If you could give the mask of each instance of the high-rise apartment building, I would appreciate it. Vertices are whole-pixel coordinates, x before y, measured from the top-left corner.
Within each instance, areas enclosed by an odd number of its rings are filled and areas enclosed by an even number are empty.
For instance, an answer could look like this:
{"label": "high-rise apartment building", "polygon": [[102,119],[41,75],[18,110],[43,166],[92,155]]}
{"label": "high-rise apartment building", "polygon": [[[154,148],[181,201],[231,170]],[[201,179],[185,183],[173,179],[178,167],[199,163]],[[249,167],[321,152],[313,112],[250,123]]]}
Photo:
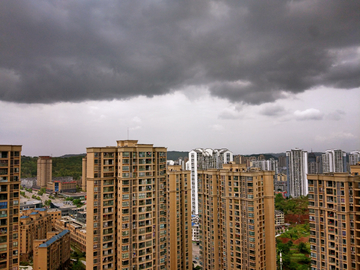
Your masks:
{"label": "high-rise apartment building", "polygon": [[360,270],[360,186],[360,176],[352,176],[347,173],[330,173],[326,174],[308,175],[309,191],[309,212],[311,256],[311,270],[323,269],[336,270],[349,269]]}
{"label": "high-rise apartment building", "polygon": [[360,151],[352,151],[351,153],[350,151],[349,160],[349,165],[356,165],[359,161],[360,163]]}
{"label": "high-rise apartment building", "polygon": [[199,180],[199,201],[200,247],[202,252],[200,258],[203,269],[246,269],[251,270],[276,269],[275,227],[274,196],[273,180],[274,172],[270,171],[261,171],[257,169],[246,170],[245,166],[234,164],[227,164],[221,169],[198,170]]}
{"label": "high-rise apartment building", "polygon": [[322,155],[322,161],[323,173],[336,172],[346,172],[347,170],[346,156],[346,152],[345,152],[341,150],[337,149],[335,150],[328,150],[323,154]]}
{"label": "high-rise apartment building", "polygon": [[191,181],[192,185],[191,188],[192,192],[191,197],[191,208],[192,214],[198,214],[198,187],[197,170],[205,170],[213,168],[216,169],[222,169],[223,164],[227,164],[233,161],[233,153],[227,149],[223,148],[224,149],[214,149],[206,148],[208,149],[199,148],[193,150],[189,152],[189,159],[186,165],[186,169],[191,171]]}
{"label": "high-rise apartment building", "polygon": [[167,257],[167,269],[175,270],[192,269],[192,250],[191,227],[191,190],[190,171],[185,171],[181,169],[181,165],[175,165],[173,166],[168,166],[167,173],[167,190],[166,194],[167,214],[167,219],[168,223],[167,228],[168,232],[167,241],[168,245],[167,248],[168,252]]}
{"label": "high-rise apartment building", "polygon": [[294,149],[286,152],[287,162],[287,167],[288,195],[293,197],[306,196],[308,192],[308,184],[306,176],[308,172],[307,152],[300,149]]}
{"label": "high-rise apartment building", "polygon": [[37,161],[37,186],[41,188],[45,187],[46,189],[47,183],[52,181],[52,158],[49,156],[40,156]]}
{"label": "high-rise apartment building", "polygon": [[275,177],[278,173],[278,160],[273,159],[275,158],[271,158],[268,160],[256,160],[251,162],[250,166],[252,167],[256,167],[262,169],[260,170],[269,171],[274,171],[275,173]]}
{"label": "high-rise apartment building", "polygon": [[19,237],[19,227],[20,223],[19,218],[19,210],[20,200],[19,196],[20,188],[21,154],[21,146],[15,145],[0,145],[0,269],[8,269],[15,270],[19,269],[20,242]]}
{"label": "high-rise apartment building", "polygon": [[[182,269],[191,269],[187,260],[183,260],[187,253],[186,248],[191,248],[187,242],[177,243],[169,243],[169,238],[173,236],[173,230],[169,229],[176,226],[176,239],[186,239],[186,234],[190,239],[191,225],[191,219],[182,227],[177,227],[187,218],[186,211],[190,211],[187,184],[188,174],[173,171],[167,178],[166,167],[167,150],[163,147],[155,147],[151,144],[138,144],[136,140],[126,140],[117,142],[117,147],[97,147],[87,148],[86,172],[87,178],[87,260],[86,265],[87,269],[165,269],[171,269],[167,267],[169,253],[175,250],[179,253]],[[177,190],[173,190],[173,178],[183,181],[182,187]],[[175,194],[175,199],[179,198],[179,214],[177,208],[171,209],[177,204],[169,204],[168,198],[172,203]],[[176,219],[167,219],[170,206],[170,212],[176,213]],[[185,235],[179,236],[186,230]]]}
{"label": "high-rise apartment building", "polygon": [[311,174],[316,174],[317,172],[316,161],[316,157],[315,153],[311,152],[308,155],[308,173]]}

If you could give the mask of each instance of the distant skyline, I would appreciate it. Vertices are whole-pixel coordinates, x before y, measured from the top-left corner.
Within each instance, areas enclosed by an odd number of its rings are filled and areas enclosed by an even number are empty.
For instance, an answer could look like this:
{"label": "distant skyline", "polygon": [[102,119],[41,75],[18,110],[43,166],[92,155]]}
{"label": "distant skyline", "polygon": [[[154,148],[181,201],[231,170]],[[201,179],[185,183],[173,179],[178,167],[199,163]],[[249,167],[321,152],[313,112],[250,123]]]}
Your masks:
{"label": "distant skyline", "polygon": [[360,34],[359,1],[316,0],[290,1],[216,1],[202,0],[186,2],[149,0],[117,1],[69,0],[37,1],[3,0],[0,4],[1,41],[0,62],[0,144],[23,144],[23,154],[32,156],[86,153],[86,147],[114,145],[116,140],[127,139],[127,129],[131,139],[166,147],[170,150],[187,151],[200,147],[219,148],[225,147],[237,154],[273,153],[284,152],[296,147],[309,151],[323,152],[328,149],[341,149],[347,152],[360,149]]}

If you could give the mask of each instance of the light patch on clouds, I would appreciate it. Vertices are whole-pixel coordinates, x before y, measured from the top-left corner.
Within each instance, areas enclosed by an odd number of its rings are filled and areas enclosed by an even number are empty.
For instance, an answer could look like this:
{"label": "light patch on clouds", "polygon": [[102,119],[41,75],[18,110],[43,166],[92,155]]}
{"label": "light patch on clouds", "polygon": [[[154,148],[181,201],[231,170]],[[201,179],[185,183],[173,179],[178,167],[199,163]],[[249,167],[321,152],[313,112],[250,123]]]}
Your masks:
{"label": "light patch on clouds", "polygon": [[322,120],[324,115],[324,114],[319,111],[318,109],[311,108],[303,111],[297,110],[294,113],[295,116],[297,120]]}

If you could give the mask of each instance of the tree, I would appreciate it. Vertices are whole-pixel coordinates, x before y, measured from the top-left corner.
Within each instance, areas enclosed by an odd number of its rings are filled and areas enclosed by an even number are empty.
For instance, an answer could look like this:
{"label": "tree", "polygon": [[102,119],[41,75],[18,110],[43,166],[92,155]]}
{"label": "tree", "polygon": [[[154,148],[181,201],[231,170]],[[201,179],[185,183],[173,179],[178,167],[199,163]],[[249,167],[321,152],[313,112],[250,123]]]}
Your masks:
{"label": "tree", "polygon": [[307,247],[305,243],[301,242],[298,246],[298,249],[300,253],[306,254],[310,254],[310,251]]}

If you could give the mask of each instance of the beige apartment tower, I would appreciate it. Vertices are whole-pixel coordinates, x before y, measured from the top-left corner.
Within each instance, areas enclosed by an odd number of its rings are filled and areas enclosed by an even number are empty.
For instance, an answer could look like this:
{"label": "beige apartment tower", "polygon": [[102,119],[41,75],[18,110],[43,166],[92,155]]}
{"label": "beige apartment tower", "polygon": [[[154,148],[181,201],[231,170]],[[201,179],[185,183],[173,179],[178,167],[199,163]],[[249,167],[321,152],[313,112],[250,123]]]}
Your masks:
{"label": "beige apartment tower", "polygon": [[45,187],[46,189],[47,183],[52,181],[52,158],[49,156],[39,156],[38,160],[37,161],[37,186],[39,186],[41,188]]}
{"label": "beige apartment tower", "polygon": [[255,168],[247,172],[245,165],[233,164],[226,164],[221,170],[212,169],[204,171],[198,171],[199,187],[199,206],[201,262],[203,269],[210,269],[214,270],[223,269],[271,270],[276,269],[275,222],[274,212],[273,171],[261,171]]}
{"label": "beige apartment tower", "polygon": [[311,261],[311,270],[320,269],[338,270],[347,269],[360,270],[360,176],[350,175],[347,173],[328,173],[324,174],[308,175],[309,193],[309,209]]}
{"label": "beige apartment tower", "polygon": [[[169,195],[170,187],[167,180],[166,165],[167,149],[163,147],[155,147],[151,144],[138,144],[136,140],[117,141],[117,147],[95,147],[87,148],[86,166],[87,170],[87,227],[86,266],[87,270],[114,269],[130,270],[135,269],[170,269],[167,265],[167,261],[169,242],[169,227],[181,223],[186,215],[179,212],[179,217],[170,225],[168,220],[167,197],[174,197]],[[175,245],[174,249],[182,256],[186,252],[183,248],[187,246]],[[176,199],[186,192],[179,189],[174,191],[179,193]],[[185,260],[183,269],[190,269],[191,265],[187,265]],[[191,218],[187,226],[191,227]],[[182,202],[186,201],[185,196]]]}
{"label": "beige apartment tower", "polygon": [[191,227],[191,179],[190,175],[191,171],[185,171],[181,169],[181,165],[175,165],[173,166],[168,166],[167,171],[167,189],[166,196],[168,229],[167,248],[168,251],[167,258],[168,256],[167,269],[175,270],[192,269],[192,250]]}
{"label": "beige apartment tower", "polygon": [[19,269],[20,241],[19,230],[19,208],[20,200],[19,196],[21,161],[21,146],[15,145],[0,145],[0,269],[6,269],[15,270]]}

